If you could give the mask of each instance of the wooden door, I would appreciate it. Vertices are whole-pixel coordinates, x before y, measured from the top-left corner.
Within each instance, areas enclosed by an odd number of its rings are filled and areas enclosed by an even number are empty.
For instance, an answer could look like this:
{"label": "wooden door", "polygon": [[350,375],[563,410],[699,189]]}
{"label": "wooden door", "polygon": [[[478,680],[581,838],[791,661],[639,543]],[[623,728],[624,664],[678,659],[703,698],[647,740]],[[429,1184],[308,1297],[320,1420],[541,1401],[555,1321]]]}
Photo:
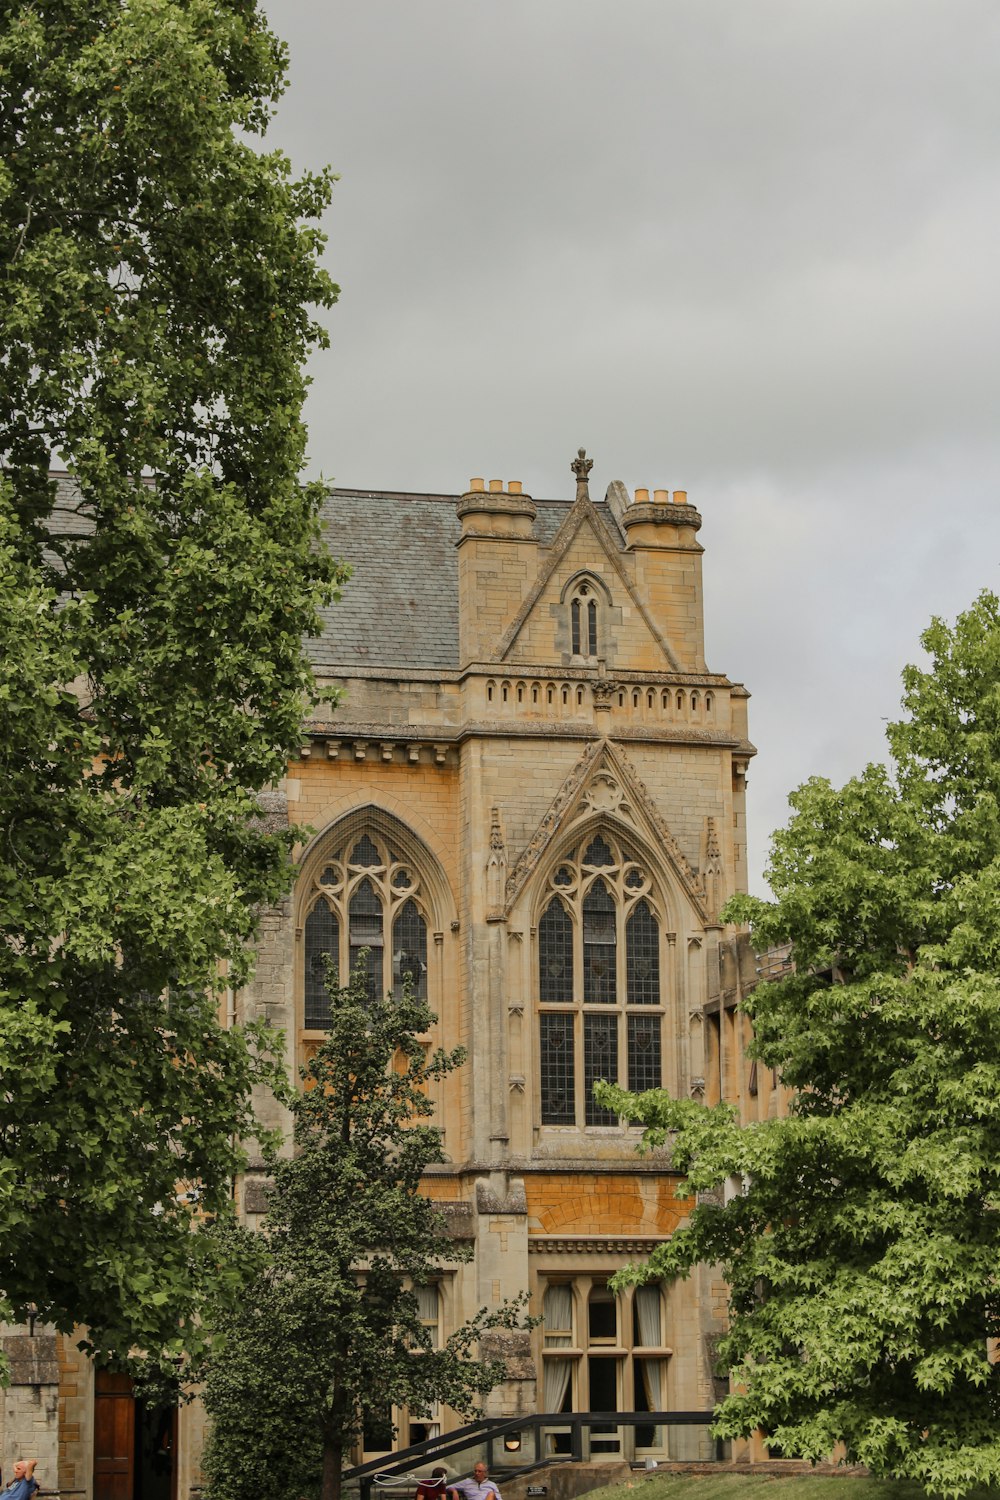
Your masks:
{"label": "wooden door", "polygon": [[94,1443],[94,1500],[133,1500],[135,1456],[135,1407],[131,1380],[128,1376],[98,1370],[95,1379]]}

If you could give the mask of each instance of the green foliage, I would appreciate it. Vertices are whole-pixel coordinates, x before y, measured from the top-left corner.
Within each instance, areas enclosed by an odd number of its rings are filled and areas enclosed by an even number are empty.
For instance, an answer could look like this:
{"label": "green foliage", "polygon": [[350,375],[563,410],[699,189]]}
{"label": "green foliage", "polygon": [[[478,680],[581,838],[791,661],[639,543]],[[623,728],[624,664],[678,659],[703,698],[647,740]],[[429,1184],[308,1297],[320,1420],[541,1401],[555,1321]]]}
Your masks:
{"label": "green foliage", "polygon": [[[0,956],[0,1283],[6,1295],[0,1316],[20,1315],[30,1303],[65,1330],[83,1320],[97,1352],[169,1370],[200,1342],[197,1314],[205,1279],[225,1282],[214,1247],[192,1227],[227,1208],[255,1083],[278,1079],[262,1029],[225,1031],[217,1022],[220,986],[247,978],[256,910],[289,887],[289,839],[263,831],[255,793],[282,775],[312,689],[302,645],[344,572],[319,546],[316,491],[296,484],[306,438],[300,418],[307,350],[326,339],[308,307],[331,305],[337,291],[318,268],[315,219],[329,197],[327,176],[294,181],[280,154],[258,154],[249,143],[283,86],[284,53],[251,0],[39,0],[0,4],[0,263]],[[70,471],[57,500],[52,459]]]}
{"label": "green foliage", "polygon": [[418,1412],[437,1399],[467,1416],[504,1375],[503,1363],[474,1357],[481,1334],[488,1329],[521,1326],[522,1305],[509,1302],[460,1326],[437,1349],[420,1321],[413,1287],[438,1280],[443,1264],[470,1259],[469,1247],[449,1240],[443,1215],[418,1189],[425,1167],[442,1160],[440,1130],[423,1122],[434,1110],[428,1091],[465,1059],[463,1049],[427,1054],[425,1036],[435,1017],[408,991],[398,999],[368,1000],[366,975],[359,969],[346,987],[332,993],[330,1034],[303,1072],[304,1092],[294,1101],[294,1155],[276,1163],[264,1235],[231,1231],[258,1260],[258,1272],[242,1304],[224,1309],[216,1324],[220,1344],[211,1358],[204,1398],[213,1421],[204,1463],[210,1500],[250,1500],[273,1490],[275,1472],[288,1494],[338,1494],[342,1458],[361,1431],[366,1413],[405,1403]]}
{"label": "green foliage", "polygon": [[774,839],[770,873],[774,903],[743,897],[729,903],[727,920],[750,922],[757,948],[791,940],[797,970],[779,983],[760,985],[746,1004],[756,1034],[750,1053],[796,1091],[789,1117],[738,1128],[732,1112],[651,1094],[632,1099],[609,1089],[605,1100],[647,1127],[646,1144],[668,1143],[690,1189],[709,1192],[728,1179],[741,1179],[744,1190],[723,1207],[715,1192],[636,1275],[683,1275],[698,1261],[721,1262],[731,1285],[731,1328],[721,1352],[735,1389],[719,1410],[717,1432],[731,1436],[763,1428],[786,1455],[821,1460],[838,1442],[876,1474],[917,1480],[930,1492],[953,1496],[1000,1481],[1000,1390],[991,1341],[1000,1335],[1000,615],[998,599],[985,593],[952,629],[936,620],[921,639],[931,663],[905,670],[904,718],[889,729],[893,768],[870,767],[839,791],[815,778],[790,797],[795,817]]}

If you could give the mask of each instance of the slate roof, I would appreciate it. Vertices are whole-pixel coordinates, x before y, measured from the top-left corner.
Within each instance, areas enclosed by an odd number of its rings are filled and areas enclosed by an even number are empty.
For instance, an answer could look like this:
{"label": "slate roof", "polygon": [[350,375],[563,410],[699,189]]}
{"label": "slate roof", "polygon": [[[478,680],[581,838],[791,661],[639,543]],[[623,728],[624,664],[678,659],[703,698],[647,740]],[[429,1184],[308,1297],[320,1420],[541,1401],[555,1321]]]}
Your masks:
{"label": "slate roof", "polygon": [[[324,634],[305,643],[308,656],[321,673],[337,676],[359,667],[434,670],[459,668],[457,543],[462,528],[455,512],[461,496],[331,488],[321,510],[328,547],[352,566],[352,577],[343,588],[341,600],[323,611]],[[75,480],[58,472],[51,527],[59,536],[86,536],[94,527],[89,515],[78,512]],[[544,547],[550,545],[571,507],[571,500],[536,500],[535,536]],[[605,502],[594,503],[613,537],[618,527]]]}
{"label": "slate roof", "polygon": [[[324,611],[324,634],[306,646],[317,669],[335,676],[353,667],[436,669],[456,669],[459,665],[458,630],[458,563],[456,545],[461,529],[455,511],[460,496],[332,489],[324,503],[322,515],[328,547],[352,566],[353,575],[343,589],[341,601]],[[538,512],[533,531],[542,545],[549,545],[572,506],[569,500],[535,500]],[[595,505],[615,535],[616,526],[605,504]]]}

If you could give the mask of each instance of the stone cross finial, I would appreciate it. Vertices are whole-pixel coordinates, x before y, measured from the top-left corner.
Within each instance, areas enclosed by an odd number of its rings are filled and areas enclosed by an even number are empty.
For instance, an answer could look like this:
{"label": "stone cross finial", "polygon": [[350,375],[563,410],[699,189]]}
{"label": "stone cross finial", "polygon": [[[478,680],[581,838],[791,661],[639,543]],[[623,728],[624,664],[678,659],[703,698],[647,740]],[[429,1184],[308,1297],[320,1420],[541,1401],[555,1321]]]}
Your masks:
{"label": "stone cross finial", "polygon": [[588,476],[593,466],[593,459],[587,459],[585,449],[581,447],[578,451],[578,456],[571,464],[571,470],[576,475],[577,489],[576,499],[589,498]]}

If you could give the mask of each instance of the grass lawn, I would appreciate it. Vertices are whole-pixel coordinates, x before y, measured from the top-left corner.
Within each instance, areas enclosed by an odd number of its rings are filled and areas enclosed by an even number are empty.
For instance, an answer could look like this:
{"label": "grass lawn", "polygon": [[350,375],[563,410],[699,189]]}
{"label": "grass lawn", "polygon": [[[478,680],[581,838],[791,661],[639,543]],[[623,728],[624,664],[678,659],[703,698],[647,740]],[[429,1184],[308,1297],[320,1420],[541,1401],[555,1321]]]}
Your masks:
{"label": "grass lawn", "polygon": [[[721,1474],[709,1475],[636,1474],[632,1479],[589,1492],[585,1500],[927,1500],[923,1490],[911,1482],[878,1480],[847,1475],[759,1475]],[[983,1488],[971,1491],[968,1500],[1000,1500],[1000,1491]]]}

